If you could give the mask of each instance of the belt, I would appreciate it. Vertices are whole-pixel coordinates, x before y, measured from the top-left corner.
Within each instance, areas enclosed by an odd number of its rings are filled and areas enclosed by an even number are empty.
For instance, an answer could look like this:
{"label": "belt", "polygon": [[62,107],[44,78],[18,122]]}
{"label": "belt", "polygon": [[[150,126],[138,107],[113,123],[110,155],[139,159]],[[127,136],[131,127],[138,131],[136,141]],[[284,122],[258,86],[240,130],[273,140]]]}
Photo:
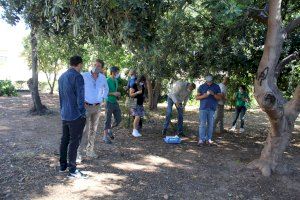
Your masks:
{"label": "belt", "polygon": [[96,106],[101,104],[99,103],[92,104],[85,102],[85,103],[86,105],[91,106]]}

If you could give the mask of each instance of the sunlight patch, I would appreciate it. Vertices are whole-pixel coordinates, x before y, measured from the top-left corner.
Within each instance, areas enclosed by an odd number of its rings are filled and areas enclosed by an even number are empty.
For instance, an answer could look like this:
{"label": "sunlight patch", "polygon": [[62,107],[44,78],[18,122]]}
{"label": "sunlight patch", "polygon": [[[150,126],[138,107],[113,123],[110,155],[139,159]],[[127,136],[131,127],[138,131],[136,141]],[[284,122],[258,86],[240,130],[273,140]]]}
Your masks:
{"label": "sunlight patch", "polygon": [[131,162],[124,162],[120,163],[116,163],[112,164],[112,166],[118,169],[119,169],[127,171],[139,171],[150,172],[154,172],[158,169],[157,168],[156,166],[146,165],[139,164]]}

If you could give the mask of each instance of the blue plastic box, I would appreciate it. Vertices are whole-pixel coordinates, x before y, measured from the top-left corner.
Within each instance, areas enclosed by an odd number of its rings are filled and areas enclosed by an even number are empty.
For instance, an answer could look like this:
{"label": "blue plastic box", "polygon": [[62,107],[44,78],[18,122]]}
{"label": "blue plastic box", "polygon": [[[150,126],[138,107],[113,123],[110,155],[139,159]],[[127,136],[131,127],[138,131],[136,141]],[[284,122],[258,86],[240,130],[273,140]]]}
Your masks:
{"label": "blue plastic box", "polygon": [[165,143],[172,144],[177,144],[181,143],[181,138],[177,136],[167,136],[163,139]]}

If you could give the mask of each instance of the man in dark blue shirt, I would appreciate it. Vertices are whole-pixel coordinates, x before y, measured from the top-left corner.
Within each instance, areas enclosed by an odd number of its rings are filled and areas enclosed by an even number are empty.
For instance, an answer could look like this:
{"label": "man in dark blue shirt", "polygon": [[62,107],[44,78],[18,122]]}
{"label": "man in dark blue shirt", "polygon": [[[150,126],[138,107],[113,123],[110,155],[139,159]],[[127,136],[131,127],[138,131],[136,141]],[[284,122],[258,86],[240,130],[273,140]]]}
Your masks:
{"label": "man in dark blue shirt", "polygon": [[[61,75],[58,81],[59,85],[59,93],[60,107],[63,130],[63,134],[61,139],[60,152],[60,171],[63,172],[69,167],[69,173],[68,177],[73,177],[77,178],[80,177],[85,177],[86,175],[81,173],[76,167],[76,162],[77,152],[82,136],[83,131],[85,124],[86,119],[85,118],[84,95],[84,80],[80,72],[83,65],[82,57],[78,56],[74,56],[70,58],[70,68],[65,72]],[[67,157],[68,159],[69,162],[67,162]]]}
{"label": "man in dark blue shirt", "polygon": [[222,97],[220,88],[217,84],[213,83],[213,76],[209,75],[205,77],[206,83],[202,84],[198,89],[196,99],[201,101],[200,102],[200,114],[199,118],[200,122],[199,131],[199,141],[198,145],[201,146],[207,142],[210,146],[213,142],[212,141],[213,127],[214,119],[214,115],[218,102]]}

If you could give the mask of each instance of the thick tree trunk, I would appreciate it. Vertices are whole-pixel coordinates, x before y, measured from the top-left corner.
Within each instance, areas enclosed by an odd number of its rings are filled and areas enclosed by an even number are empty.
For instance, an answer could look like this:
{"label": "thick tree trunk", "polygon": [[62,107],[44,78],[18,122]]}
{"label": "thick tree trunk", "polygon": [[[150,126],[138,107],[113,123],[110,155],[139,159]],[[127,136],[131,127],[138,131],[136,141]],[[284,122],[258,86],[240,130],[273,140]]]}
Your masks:
{"label": "thick tree trunk", "polygon": [[288,104],[276,85],[277,83],[278,63],[282,48],[283,42],[286,36],[285,31],[282,27],[281,16],[281,0],[270,0],[268,24],[268,30],[262,58],[260,62],[255,83],[255,97],[260,106],[267,114],[271,124],[271,129],[268,135],[266,142],[259,159],[255,160],[248,165],[251,168],[259,168],[264,176],[269,176],[279,168],[281,164],[281,158],[288,144],[291,133],[294,127],[294,123],[300,111],[300,86],[297,87],[293,98]]}
{"label": "thick tree trunk", "polygon": [[161,81],[157,80],[155,80],[147,79],[148,98],[149,102],[149,108],[150,110],[154,110],[157,109],[158,100],[160,95],[161,89]]}
{"label": "thick tree trunk", "polygon": [[32,60],[32,78],[28,82],[29,89],[30,89],[33,102],[33,107],[31,110],[32,114],[43,114],[47,109],[43,104],[42,106],[41,100],[39,95],[38,86],[38,68],[37,49],[37,45],[36,30],[32,25],[31,29],[30,38],[31,38]]}

